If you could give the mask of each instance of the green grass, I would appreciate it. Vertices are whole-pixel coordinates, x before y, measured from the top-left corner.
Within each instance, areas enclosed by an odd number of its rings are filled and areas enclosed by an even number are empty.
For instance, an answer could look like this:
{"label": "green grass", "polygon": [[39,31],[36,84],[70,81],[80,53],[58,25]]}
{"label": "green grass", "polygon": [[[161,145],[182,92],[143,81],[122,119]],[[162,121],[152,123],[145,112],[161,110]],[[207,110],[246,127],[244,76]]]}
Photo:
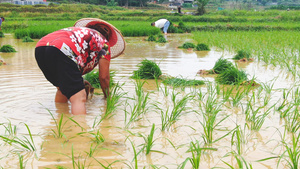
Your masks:
{"label": "green grass", "polygon": [[140,63],[138,65],[139,69],[134,71],[133,72],[132,78],[137,79],[155,79],[159,77],[162,73],[160,67],[153,61],[146,59],[145,59]]}

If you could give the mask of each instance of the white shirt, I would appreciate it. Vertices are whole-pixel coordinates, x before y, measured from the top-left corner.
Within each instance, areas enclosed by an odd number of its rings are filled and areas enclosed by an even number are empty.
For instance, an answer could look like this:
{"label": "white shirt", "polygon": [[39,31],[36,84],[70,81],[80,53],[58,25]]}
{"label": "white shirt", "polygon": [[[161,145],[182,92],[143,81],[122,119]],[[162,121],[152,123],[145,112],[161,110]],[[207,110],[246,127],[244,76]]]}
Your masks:
{"label": "white shirt", "polygon": [[155,27],[162,28],[163,28],[165,24],[168,20],[166,19],[160,19],[155,22]]}

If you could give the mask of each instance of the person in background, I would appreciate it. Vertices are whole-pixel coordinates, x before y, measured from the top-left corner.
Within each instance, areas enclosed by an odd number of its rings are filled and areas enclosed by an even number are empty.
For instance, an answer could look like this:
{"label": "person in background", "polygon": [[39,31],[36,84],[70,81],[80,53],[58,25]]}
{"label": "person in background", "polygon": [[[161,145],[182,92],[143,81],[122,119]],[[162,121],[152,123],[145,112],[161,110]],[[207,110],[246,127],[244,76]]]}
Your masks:
{"label": "person in background", "polygon": [[1,27],[3,21],[4,23],[5,18],[3,17],[1,17],[0,20],[0,30],[1,32]]}
{"label": "person in background", "polygon": [[[70,101],[71,105],[71,113],[77,115],[86,114],[86,109],[85,105],[87,97],[86,96],[85,83],[82,75],[92,71],[97,65],[99,69],[99,81],[105,98],[109,97],[109,86],[110,76],[109,69],[111,57],[111,48],[117,43],[118,39],[117,31],[108,23],[104,21],[99,22],[95,21],[94,23],[86,27],[70,27],[59,30],[49,34],[40,39],[35,48],[35,56],[37,63],[47,80],[57,87],[55,102],[60,103],[65,103]],[[93,26],[97,29],[92,29]]]}
{"label": "person in background", "polygon": [[152,21],[151,26],[153,26],[157,27],[161,29],[165,35],[167,35],[167,31],[170,25],[170,21],[169,21],[166,19],[160,19],[155,22],[153,22]]}
{"label": "person in background", "polygon": [[178,12],[180,15],[181,13],[181,5],[179,5],[177,6]]}

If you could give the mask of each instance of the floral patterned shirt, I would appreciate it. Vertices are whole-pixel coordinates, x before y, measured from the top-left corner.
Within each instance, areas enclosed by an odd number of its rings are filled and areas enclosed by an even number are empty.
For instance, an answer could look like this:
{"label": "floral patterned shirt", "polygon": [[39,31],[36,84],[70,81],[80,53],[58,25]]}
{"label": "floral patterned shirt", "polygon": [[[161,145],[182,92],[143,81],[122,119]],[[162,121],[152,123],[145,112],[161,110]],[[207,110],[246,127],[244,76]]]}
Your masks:
{"label": "floral patterned shirt", "polygon": [[110,52],[110,48],[107,40],[98,31],[91,29],[83,27],[69,27],[49,34],[45,36],[37,43],[36,47],[43,46],[53,46],[59,49],[68,57],[74,61],[77,65],[82,74],[85,74],[91,71],[98,65],[100,58],[105,58],[110,61],[111,57]]}

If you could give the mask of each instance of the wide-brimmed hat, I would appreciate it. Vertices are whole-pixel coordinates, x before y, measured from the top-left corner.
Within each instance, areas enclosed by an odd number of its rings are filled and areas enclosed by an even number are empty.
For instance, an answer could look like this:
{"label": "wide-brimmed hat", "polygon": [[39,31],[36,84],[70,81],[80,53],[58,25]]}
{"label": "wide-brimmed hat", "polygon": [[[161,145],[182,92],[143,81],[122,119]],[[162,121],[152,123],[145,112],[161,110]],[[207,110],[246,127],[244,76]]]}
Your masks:
{"label": "wide-brimmed hat", "polygon": [[75,22],[74,27],[86,27],[91,28],[96,30],[106,37],[109,42],[110,47],[111,51],[111,57],[112,59],[117,57],[122,54],[125,49],[125,41],[120,31],[112,25],[109,23],[103,20],[96,18],[83,18]]}

